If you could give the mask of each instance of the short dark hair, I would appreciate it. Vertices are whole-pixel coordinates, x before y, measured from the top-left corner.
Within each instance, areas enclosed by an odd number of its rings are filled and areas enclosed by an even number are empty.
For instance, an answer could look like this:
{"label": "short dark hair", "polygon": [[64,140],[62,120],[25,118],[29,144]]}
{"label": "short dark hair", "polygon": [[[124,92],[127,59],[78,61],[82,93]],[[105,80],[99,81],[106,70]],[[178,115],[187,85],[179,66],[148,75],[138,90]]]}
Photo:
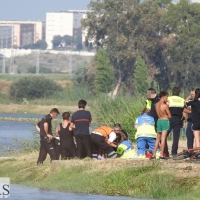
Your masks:
{"label": "short dark hair", "polygon": [[174,87],[172,90],[172,94],[175,95],[177,95],[177,97],[180,93],[180,89],[178,87]]}
{"label": "short dark hair", "polygon": [[54,109],[51,109],[50,113],[56,112],[54,113],[60,114],[59,110],[56,108],[52,108]]}
{"label": "short dark hair", "polygon": [[141,112],[141,115],[145,113],[148,114],[150,113],[150,110],[147,108],[143,108]]}
{"label": "short dark hair", "polygon": [[195,94],[194,101],[198,101],[198,100],[200,97],[200,88],[198,88],[195,90]]}
{"label": "short dark hair", "polygon": [[159,94],[159,98],[161,98],[165,96],[168,96],[168,93],[165,91],[161,91]]}
{"label": "short dark hair", "polygon": [[85,107],[87,104],[88,103],[84,100],[79,100],[78,105],[79,108],[85,108]]}
{"label": "short dark hair", "polygon": [[153,88],[149,88],[148,91],[153,91],[156,95],[156,90]]}
{"label": "short dark hair", "polygon": [[120,123],[117,123],[115,124],[114,125],[115,128],[120,128],[121,129],[122,128]]}
{"label": "short dark hair", "polygon": [[62,113],[62,116],[63,120],[69,120],[70,116],[70,113],[69,112],[66,112]]}

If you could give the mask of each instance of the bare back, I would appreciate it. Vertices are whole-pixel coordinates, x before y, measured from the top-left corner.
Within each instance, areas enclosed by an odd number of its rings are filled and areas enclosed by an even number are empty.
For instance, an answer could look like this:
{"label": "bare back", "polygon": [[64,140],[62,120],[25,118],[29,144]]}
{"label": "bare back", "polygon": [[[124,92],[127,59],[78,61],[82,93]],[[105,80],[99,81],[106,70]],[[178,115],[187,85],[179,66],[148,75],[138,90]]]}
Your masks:
{"label": "bare back", "polygon": [[171,116],[168,105],[160,101],[159,102],[155,104],[156,113],[157,113],[159,119],[167,119],[171,118]]}

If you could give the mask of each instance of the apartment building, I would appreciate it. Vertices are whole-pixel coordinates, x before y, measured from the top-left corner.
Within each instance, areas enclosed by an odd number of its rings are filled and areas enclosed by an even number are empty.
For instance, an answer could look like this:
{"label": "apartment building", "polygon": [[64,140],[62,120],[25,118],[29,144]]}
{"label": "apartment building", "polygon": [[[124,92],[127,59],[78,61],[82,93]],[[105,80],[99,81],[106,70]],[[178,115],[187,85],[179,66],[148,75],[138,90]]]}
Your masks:
{"label": "apartment building", "polygon": [[13,43],[13,27],[11,26],[0,26],[0,48],[11,48],[11,47]]}
{"label": "apartment building", "polygon": [[15,45],[19,47],[21,47],[27,44],[30,44],[35,43],[39,40],[45,39],[45,33],[44,33],[46,29],[43,27],[45,26],[44,22],[40,21],[0,21],[0,25],[1,27],[6,26],[13,27],[13,45]]}
{"label": "apartment building", "polygon": [[48,49],[52,49],[52,41],[54,37],[54,36],[58,35],[62,36],[67,35],[77,37],[82,35],[81,21],[83,17],[83,15],[88,11],[84,10],[67,10],[69,11],[52,12],[46,13],[46,41],[48,45]]}

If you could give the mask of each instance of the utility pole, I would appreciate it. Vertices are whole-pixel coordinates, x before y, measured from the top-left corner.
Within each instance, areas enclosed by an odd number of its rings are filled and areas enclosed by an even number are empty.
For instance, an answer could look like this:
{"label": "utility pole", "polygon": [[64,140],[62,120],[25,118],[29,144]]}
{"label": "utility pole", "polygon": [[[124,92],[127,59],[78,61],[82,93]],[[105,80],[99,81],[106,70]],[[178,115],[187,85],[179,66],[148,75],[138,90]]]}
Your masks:
{"label": "utility pole", "polygon": [[40,60],[40,51],[37,51],[36,56],[36,74],[39,74],[40,70],[40,62],[39,64]]}
{"label": "utility pole", "polygon": [[14,65],[13,60],[13,48],[11,48],[11,52],[10,63],[10,71],[9,69],[10,74],[14,74],[14,68],[13,63]]}
{"label": "utility pole", "polygon": [[33,50],[33,54],[35,58],[36,74],[38,74],[40,73],[40,51],[38,50],[34,51]]}
{"label": "utility pole", "polygon": [[[1,57],[2,57],[2,74],[5,74],[5,57],[4,52]],[[1,38],[1,52],[2,54],[3,46],[3,35]],[[7,41],[7,40],[6,39],[6,41]]]}
{"label": "utility pole", "polygon": [[70,56],[69,61],[69,73],[71,76],[72,72],[72,54],[68,55]]}
{"label": "utility pole", "polygon": [[3,65],[2,68],[2,74],[5,74],[5,55],[3,55],[2,58]]}

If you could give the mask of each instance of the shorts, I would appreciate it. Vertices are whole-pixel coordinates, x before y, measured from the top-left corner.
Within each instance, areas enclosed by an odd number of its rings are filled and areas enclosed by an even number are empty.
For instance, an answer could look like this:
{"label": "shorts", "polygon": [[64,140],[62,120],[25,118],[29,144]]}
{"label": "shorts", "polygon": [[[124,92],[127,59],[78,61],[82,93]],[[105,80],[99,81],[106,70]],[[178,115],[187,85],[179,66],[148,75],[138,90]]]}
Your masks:
{"label": "shorts", "polygon": [[159,132],[168,131],[170,128],[170,124],[168,119],[158,119],[157,124],[157,132]]}
{"label": "shorts", "polygon": [[198,122],[194,122],[193,124],[192,122],[192,127],[191,127],[193,131],[200,131],[200,123]]}

